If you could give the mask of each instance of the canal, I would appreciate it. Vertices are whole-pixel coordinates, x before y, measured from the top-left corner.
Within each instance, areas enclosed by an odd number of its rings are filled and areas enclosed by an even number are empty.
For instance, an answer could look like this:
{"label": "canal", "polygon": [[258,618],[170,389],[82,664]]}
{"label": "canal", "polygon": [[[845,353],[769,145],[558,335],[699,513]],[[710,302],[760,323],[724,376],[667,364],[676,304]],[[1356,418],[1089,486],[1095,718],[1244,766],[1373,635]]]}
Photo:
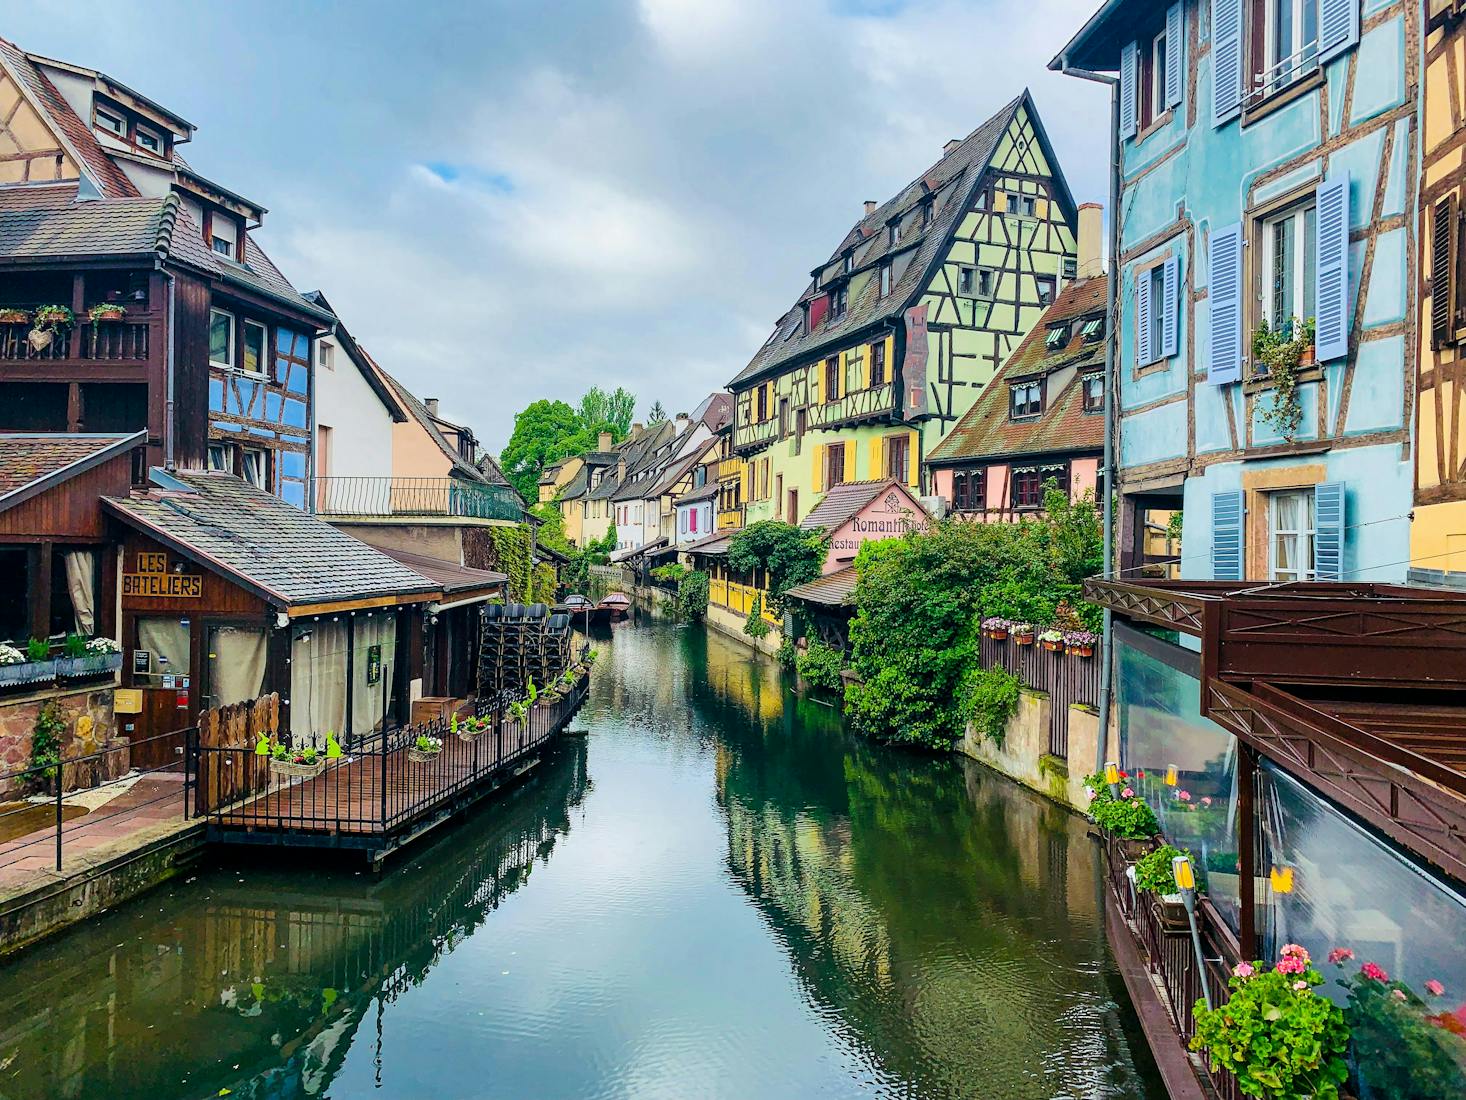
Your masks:
{"label": "canal", "polygon": [[1096,850],[1076,818],[970,762],[899,754],[845,736],[833,708],[788,693],[779,667],[714,632],[641,619],[600,640],[592,696],[566,743],[529,782],[374,876],[336,860],[262,857],[213,865],[0,966],[0,1098],[332,1098],[871,1097],[1095,1098],[1164,1096],[1104,943]]}

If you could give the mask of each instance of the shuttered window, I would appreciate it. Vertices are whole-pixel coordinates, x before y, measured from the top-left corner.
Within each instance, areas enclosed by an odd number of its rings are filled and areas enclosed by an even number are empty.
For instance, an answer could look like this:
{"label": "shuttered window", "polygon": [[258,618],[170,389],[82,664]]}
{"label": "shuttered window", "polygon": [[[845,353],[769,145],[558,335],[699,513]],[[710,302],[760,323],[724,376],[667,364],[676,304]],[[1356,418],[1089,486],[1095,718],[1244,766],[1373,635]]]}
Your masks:
{"label": "shuttered window", "polygon": [[1212,502],[1212,562],[1213,580],[1238,581],[1243,580],[1243,540],[1244,495],[1242,491],[1213,493]]}
{"label": "shuttered window", "polygon": [[1162,264],[1162,294],[1160,328],[1160,342],[1159,355],[1163,358],[1171,358],[1178,354],[1178,284],[1179,266],[1176,257],[1170,257]]}
{"label": "shuttered window", "polygon": [[1210,336],[1211,342],[1208,381],[1212,384],[1223,384],[1239,381],[1241,374],[1242,225],[1235,223],[1213,231],[1210,238],[1209,277]]}
{"label": "shuttered window", "polygon": [[1137,366],[1145,367],[1154,361],[1155,355],[1152,349],[1152,335],[1154,312],[1152,299],[1153,269],[1146,269],[1138,274],[1136,289],[1136,344]]}
{"label": "shuttered window", "polygon": [[826,458],[825,487],[829,489],[846,482],[846,449],[845,444],[830,444],[825,449]]}
{"label": "shuttered window", "polygon": [[1211,20],[1213,43],[1213,126],[1221,126],[1240,114],[1243,97],[1243,0],[1211,0]]}
{"label": "shuttered window", "polygon": [[1120,136],[1122,140],[1134,138],[1137,132],[1138,118],[1138,46],[1134,41],[1122,48],[1120,66]]}
{"label": "shuttered window", "polygon": [[1183,68],[1184,9],[1181,2],[1172,5],[1167,11],[1166,26],[1164,101],[1167,108],[1176,108],[1182,103],[1185,85],[1185,75]]}
{"label": "shuttered window", "polygon": [[1430,268],[1431,288],[1431,331],[1432,347],[1439,348],[1454,343],[1455,311],[1458,290],[1456,284],[1457,214],[1455,194],[1444,196],[1433,208],[1430,242],[1431,252]]}
{"label": "shuttered window", "polygon": [[1348,305],[1349,199],[1349,175],[1345,173],[1321,183],[1316,192],[1317,215],[1316,300],[1316,358],[1320,362],[1346,357],[1348,350],[1351,317]]}
{"label": "shuttered window", "polygon": [[1316,581],[1341,580],[1344,576],[1343,562],[1346,527],[1346,496],[1344,482],[1328,482],[1315,486],[1315,514],[1314,571]]}
{"label": "shuttered window", "polygon": [[1318,58],[1321,63],[1325,63],[1358,43],[1360,34],[1360,0],[1318,0]]}

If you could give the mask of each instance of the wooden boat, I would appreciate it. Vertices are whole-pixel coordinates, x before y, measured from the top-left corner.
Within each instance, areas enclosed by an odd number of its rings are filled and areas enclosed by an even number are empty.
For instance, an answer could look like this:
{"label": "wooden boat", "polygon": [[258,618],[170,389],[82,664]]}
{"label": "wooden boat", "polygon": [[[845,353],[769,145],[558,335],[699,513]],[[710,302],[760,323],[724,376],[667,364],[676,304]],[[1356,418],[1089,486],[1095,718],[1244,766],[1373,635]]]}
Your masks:
{"label": "wooden boat", "polygon": [[621,621],[627,617],[632,607],[632,601],[630,597],[621,592],[613,592],[604,597],[596,606],[593,616],[594,621]]}

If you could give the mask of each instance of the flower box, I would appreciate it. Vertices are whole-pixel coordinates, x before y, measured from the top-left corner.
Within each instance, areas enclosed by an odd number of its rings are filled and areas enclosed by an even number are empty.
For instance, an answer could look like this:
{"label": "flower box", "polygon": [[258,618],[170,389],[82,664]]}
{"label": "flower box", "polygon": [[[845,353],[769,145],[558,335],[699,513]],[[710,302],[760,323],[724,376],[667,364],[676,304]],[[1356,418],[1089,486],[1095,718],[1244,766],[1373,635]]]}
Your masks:
{"label": "flower box", "polygon": [[283,758],[271,758],[270,767],[272,772],[282,776],[306,778],[315,776],[323,769],[325,762],[324,756],[320,756],[314,763],[310,763]]}
{"label": "flower box", "polygon": [[1011,640],[1016,644],[1022,646],[1032,645],[1034,641],[1034,635],[1031,631],[1026,633],[1020,632],[1014,632],[1011,636]]}
{"label": "flower box", "polygon": [[410,746],[407,753],[409,761],[416,763],[428,763],[434,760],[441,755],[441,749],[429,751],[412,746]]}
{"label": "flower box", "polygon": [[103,653],[77,657],[63,657],[56,660],[58,676],[65,678],[84,678],[111,674],[121,667],[122,657],[121,653]]}
{"label": "flower box", "polygon": [[123,320],[126,312],[121,305],[104,304],[94,307],[90,312],[90,317],[93,322],[117,322]]}
{"label": "flower box", "polygon": [[1000,628],[996,628],[989,631],[987,636],[991,639],[997,641],[1004,641],[1008,639],[1009,635],[1007,629]]}
{"label": "flower box", "polygon": [[1112,837],[1114,842],[1123,859],[1128,863],[1136,863],[1148,853],[1152,846],[1152,838],[1138,838]]}
{"label": "flower box", "polygon": [[1065,648],[1067,654],[1084,658],[1092,658],[1094,653],[1094,646],[1091,644],[1082,644],[1068,643]]}
{"label": "flower box", "polygon": [[1187,928],[1189,923],[1182,896],[1178,893],[1157,896],[1155,909],[1158,920],[1163,929],[1175,931]]}
{"label": "flower box", "polygon": [[0,665],[0,686],[21,685],[55,680],[59,676],[58,666],[60,662],[54,658],[43,661],[27,661],[15,664]]}
{"label": "flower box", "polygon": [[1058,641],[1050,640],[1041,640],[1040,644],[1043,649],[1050,652],[1056,652],[1060,650],[1062,643]]}
{"label": "flower box", "polygon": [[30,321],[30,314],[28,310],[10,308],[0,309],[0,324],[24,324]]}

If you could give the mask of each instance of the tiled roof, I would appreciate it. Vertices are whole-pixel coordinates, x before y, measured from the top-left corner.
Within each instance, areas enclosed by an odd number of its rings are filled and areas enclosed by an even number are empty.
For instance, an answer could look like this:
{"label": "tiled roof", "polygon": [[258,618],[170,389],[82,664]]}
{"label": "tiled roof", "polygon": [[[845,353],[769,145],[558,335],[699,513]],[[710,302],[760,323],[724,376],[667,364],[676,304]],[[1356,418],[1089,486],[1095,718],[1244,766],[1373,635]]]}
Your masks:
{"label": "tiled roof", "polygon": [[289,607],[392,595],[434,594],[440,588],[419,573],[314,516],[227,473],[182,471],[165,476],[183,485],[182,491],[160,487],[125,499],[106,499],[106,506],[126,522],[193,559],[226,575],[276,606]]}
{"label": "tiled roof", "polygon": [[[800,524],[802,530],[834,532],[880,496],[886,489],[893,489],[908,497],[912,496],[908,488],[892,478],[869,481],[847,482],[831,488]],[[915,507],[920,508],[920,502],[913,501]]]}
{"label": "tiled roof", "polygon": [[12,210],[26,210],[70,206],[76,199],[79,187],[75,181],[66,181],[61,183],[40,185],[36,184],[8,185],[0,186],[0,213]]}
{"label": "tiled roof", "polygon": [[839,606],[853,604],[853,595],[858,579],[857,572],[853,565],[812,581],[792,587],[786,591],[786,596],[825,606]]}
{"label": "tiled roof", "polygon": [[[1104,364],[1104,339],[1086,341],[1082,335],[1084,320],[1103,320],[1107,305],[1107,279],[1102,276],[1070,283],[1015,350],[978,399],[930,454],[927,461],[938,464],[976,458],[1102,449],[1104,417],[1083,412],[1081,377]],[[1009,384],[1016,379],[1046,377],[1065,368],[1077,368],[1074,378],[1058,393],[1047,393],[1045,410],[1040,416],[1014,421],[1009,416]],[[1070,337],[1064,344],[1050,351],[1046,345],[1049,329],[1064,322],[1071,325]]]}
{"label": "tiled roof", "polygon": [[451,561],[392,548],[380,548],[382,553],[420,574],[447,594],[503,586],[507,581],[507,574],[468,567]]}
{"label": "tiled roof", "polygon": [[685,552],[710,556],[725,556],[732,539],[739,532],[732,530],[714,534],[692,543],[686,545],[682,548]]}
{"label": "tiled roof", "polygon": [[90,460],[99,460],[128,440],[143,441],[146,434],[108,434],[18,433],[0,435],[0,512],[20,501],[23,491],[45,481],[60,481],[91,466]]}
{"label": "tiled roof", "polygon": [[710,481],[703,486],[692,490],[675,499],[674,504],[679,505],[695,503],[715,497],[719,494],[721,486],[717,481]]}
{"label": "tiled roof", "polygon": [[[873,324],[899,317],[928,283],[930,273],[961,218],[1002,137],[1020,108],[1026,106],[1041,140],[1045,140],[1031,99],[1026,90],[962,140],[960,144],[896,195],[855,224],[794,305],[776,324],[771,337],[729,385],[734,391],[790,362],[844,339]],[[822,295],[843,266],[844,251],[854,245],[854,281],[865,275],[864,289],[852,296],[840,321],[826,321],[811,333],[803,333],[804,304]],[[879,295],[878,264],[888,256],[892,262],[892,290],[884,296]],[[923,228],[920,223],[920,202],[929,195],[932,201],[932,221]],[[894,247],[887,240],[887,223],[899,217],[902,230]],[[1058,183],[1064,203],[1072,205],[1060,179]]]}
{"label": "tiled roof", "polygon": [[9,211],[0,220],[0,258],[10,259],[105,255],[134,256],[166,251],[181,206],[176,196],[161,198],[135,198],[78,202],[68,206]]}

